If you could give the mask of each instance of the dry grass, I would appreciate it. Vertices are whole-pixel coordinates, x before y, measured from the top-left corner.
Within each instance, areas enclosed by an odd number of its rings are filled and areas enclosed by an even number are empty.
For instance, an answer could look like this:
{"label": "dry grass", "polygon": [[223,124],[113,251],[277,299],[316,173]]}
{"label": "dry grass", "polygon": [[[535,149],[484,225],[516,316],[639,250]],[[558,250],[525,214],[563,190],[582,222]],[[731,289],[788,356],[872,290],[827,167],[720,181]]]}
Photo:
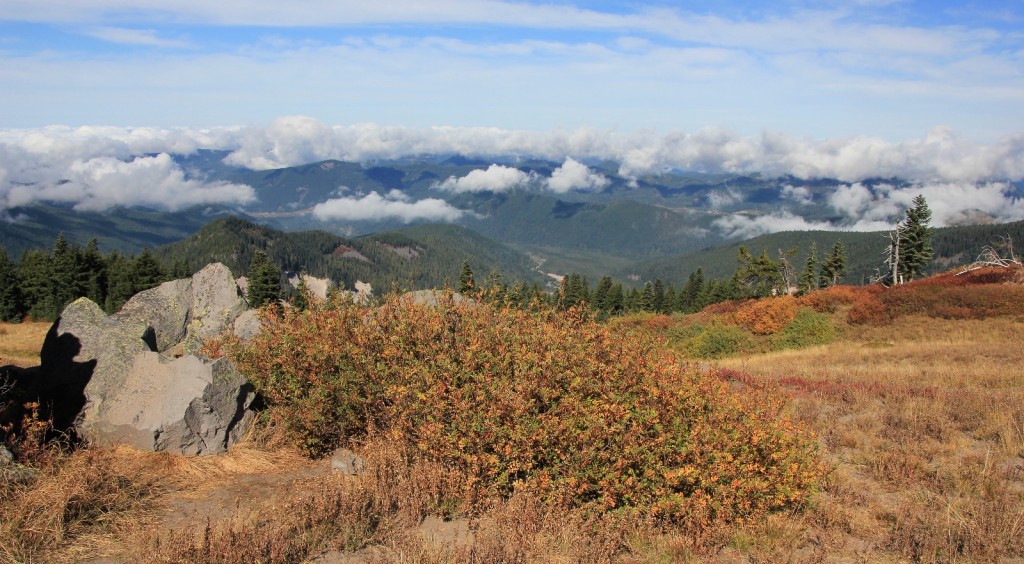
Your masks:
{"label": "dry grass", "polygon": [[45,335],[52,324],[48,322],[25,322],[23,323],[0,323],[0,366],[13,364],[17,366],[26,367],[39,365],[39,354]]}
{"label": "dry grass", "polygon": [[[843,309],[834,314],[843,330],[835,343],[826,346],[726,359],[715,365],[738,385],[777,385],[791,396],[790,415],[814,428],[832,471],[813,508],[801,514],[777,513],[736,525],[700,531],[661,528],[628,512],[598,517],[548,506],[521,491],[505,501],[466,500],[466,477],[445,467],[417,462],[383,441],[360,449],[371,470],[359,479],[329,474],[323,461],[312,462],[283,446],[271,429],[223,457],[188,458],[118,449],[92,450],[53,458],[27,487],[4,483],[0,495],[0,561],[76,561],[105,557],[121,561],[298,562],[324,552],[383,562],[642,562],[991,561],[1024,558],[1024,325],[1021,319],[949,320],[903,316],[886,327],[847,326]],[[423,521],[430,515],[455,516],[453,522]],[[470,516],[458,518],[466,506],[484,507]]]}
{"label": "dry grass", "polygon": [[[1024,557],[1024,351],[1024,322],[1004,317],[980,321],[906,317],[887,327],[848,327],[842,341],[828,346],[723,360],[718,366],[743,373],[758,381],[775,383],[793,395],[792,414],[811,425],[822,439],[824,451],[835,470],[817,508],[808,515],[794,518],[793,526],[804,527],[796,545],[826,546],[830,555],[873,560],[908,558],[920,561],[978,560]],[[781,548],[793,545],[792,539],[772,542],[754,530],[751,554],[779,557]]]}

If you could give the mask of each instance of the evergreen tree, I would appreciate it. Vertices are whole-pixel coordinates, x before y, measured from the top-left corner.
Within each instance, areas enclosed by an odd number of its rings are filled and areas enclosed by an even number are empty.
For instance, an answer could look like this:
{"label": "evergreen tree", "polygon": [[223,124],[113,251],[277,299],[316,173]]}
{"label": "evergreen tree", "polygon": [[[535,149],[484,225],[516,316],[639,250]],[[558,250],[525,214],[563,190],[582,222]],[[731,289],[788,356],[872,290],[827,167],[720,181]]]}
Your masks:
{"label": "evergreen tree", "polygon": [[651,311],[659,313],[665,313],[666,309],[665,298],[665,289],[664,284],[660,278],[655,280],[653,287],[652,307]]}
{"label": "evergreen tree", "polygon": [[50,257],[52,281],[50,287],[52,306],[57,309],[47,318],[56,318],[66,305],[84,293],[80,274],[78,270],[79,262],[76,250],[66,240],[61,232],[55,242]]}
{"label": "evergreen tree", "polygon": [[595,290],[593,298],[593,307],[599,311],[610,312],[609,301],[610,293],[613,286],[613,282],[610,276],[602,276]]}
{"label": "evergreen tree", "polygon": [[805,263],[805,267],[800,277],[798,289],[798,294],[802,295],[817,289],[819,283],[818,260],[816,242],[812,242],[810,251]]}
{"label": "evergreen tree", "polygon": [[106,266],[107,290],[104,308],[107,313],[112,313],[116,311],[134,295],[136,286],[133,269],[131,267],[131,262],[122,255],[115,252],[108,256],[106,260]]}
{"label": "evergreen tree", "polygon": [[705,282],[702,268],[698,268],[697,270],[690,274],[686,284],[679,293],[677,300],[679,305],[677,309],[685,313],[693,313],[701,309],[701,303],[700,298],[704,291]]}
{"label": "evergreen tree", "polygon": [[663,313],[670,314],[676,310],[676,299],[677,293],[674,285],[670,282],[665,291],[664,302],[664,308]]}
{"label": "evergreen tree", "polygon": [[82,279],[84,295],[98,305],[102,306],[105,302],[107,287],[106,267],[104,259],[98,248],[98,241],[93,237],[79,254],[79,262],[78,271]]}
{"label": "evergreen tree", "polygon": [[462,265],[459,278],[458,291],[460,294],[467,295],[471,294],[476,288],[474,277],[474,274],[471,268],[468,260],[465,260]]}
{"label": "evergreen tree", "polygon": [[640,299],[639,307],[642,311],[649,312],[653,312],[655,309],[655,298],[654,285],[649,281],[645,283]]}
{"label": "evergreen tree", "polygon": [[641,292],[636,287],[632,287],[625,293],[623,307],[624,311],[629,312],[638,311],[642,309],[641,296]]}
{"label": "evergreen tree", "polygon": [[280,269],[274,265],[263,251],[257,251],[253,257],[247,272],[248,285],[247,298],[250,307],[257,308],[276,303],[281,297]]}
{"label": "evergreen tree", "polygon": [[559,307],[564,310],[587,303],[590,299],[588,281],[581,274],[573,272],[563,278],[560,290],[560,300]]}
{"label": "evergreen tree", "polygon": [[305,311],[309,308],[311,300],[311,292],[306,284],[303,276],[300,273],[298,277],[299,279],[295,293],[291,301],[292,306],[301,311]]}
{"label": "evergreen tree", "polygon": [[16,266],[10,259],[4,247],[0,245],[0,321],[20,321],[25,312],[25,306],[22,300]]}
{"label": "evergreen tree", "polygon": [[24,306],[30,316],[36,319],[43,319],[54,320],[59,313],[58,307],[54,302],[54,298],[52,290],[53,278],[53,272],[49,254],[40,250],[30,250],[24,252],[17,268],[17,273]]}
{"label": "evergreen tree", "polygon": [[934,255],[932,244],[933,230],[929,225],[932,213],[923,195],[917,195],[912,202],[914,206],[906,211],[906,218],[900,231],[901,240],[900,247],[900,271],[907,280],[911,280],[924,272]]}
{"label": "evergreen tree", "polygon": [[846,262],[845,249],[841,242],[837,240],[834,245],[832,250],[828,256],[822,261],[820,272],[819,287],[830,287],[836,285],[845,273],[846,267]]}
{"label": "evergreen tree", "polygon": [[624,309],[624,300],[623,287],[621,283],[615,283],[609,291],[606,301],[606,311],[610,314],[620,314]]}
{"label": "evergreen tree", "polygon": [[782,264],[770,258],[764,249],[759,257],[752,256],[745,246],[740,246],[738,257],[740,266],[734,275],[734,280],[740,285],[746,288],[746,297],[764,297],[785,294],[786,286],[782,271]]}
{"label": "evergreen tree", "polygon": [[144,248],[141,254],[131,260],[131,269],[134,283],[133,294],[156,286],[165,280],[165,275],[163,267],[155,258],[148,248]]}

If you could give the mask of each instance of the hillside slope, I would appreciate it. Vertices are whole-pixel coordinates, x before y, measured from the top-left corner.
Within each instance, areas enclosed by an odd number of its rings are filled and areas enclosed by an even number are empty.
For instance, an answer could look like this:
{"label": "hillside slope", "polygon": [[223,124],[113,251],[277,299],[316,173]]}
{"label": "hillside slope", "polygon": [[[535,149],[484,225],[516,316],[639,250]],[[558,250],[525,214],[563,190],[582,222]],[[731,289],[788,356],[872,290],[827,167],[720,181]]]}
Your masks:
{"label": "hillside slope", "polygon": [[192,271],[210,262],[223,262],[238,276],[244,273],[257,250],[262,250],[282,269],[331,279],[350,290],[356,281],[368,282],[378,289],[387,289],[393,286],[405,290],[438,287],[456,282],[463,260],[469,260],[475,271],[482,273],[498,272],[507,280],[540,281],[542,276],[530,269],[531,262],[528,257],[466,229],[453,226],[421,226],[406,233],[389,232],[358,238],[346,238],[322,231],[284,232],[234,217],[225,217],[210,223],[193,235],[181,241],[155,249],[154,253],[165,262],[182,261]]}

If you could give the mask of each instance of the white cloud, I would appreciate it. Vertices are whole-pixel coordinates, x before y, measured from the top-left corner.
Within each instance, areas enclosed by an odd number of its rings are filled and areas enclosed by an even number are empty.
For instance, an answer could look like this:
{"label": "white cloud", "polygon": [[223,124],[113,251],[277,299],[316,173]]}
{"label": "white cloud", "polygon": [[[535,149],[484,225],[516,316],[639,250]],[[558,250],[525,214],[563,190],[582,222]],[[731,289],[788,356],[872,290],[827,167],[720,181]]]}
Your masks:
{"label": "white cloud", "polygon": [[185,178],[184,173],[165,152],[152,156],[140,156],[127,161],[105,156],[73,160],[61,168],[21,171],[30,173],[33,183],[2,181],[2,177],[10,175],[7,171],[0,175],[0,210],[42,201],[69,203],[79,210],[100,211],[119,206],[145,206],[173,211],[192,206],[218,203],[225,204],[246,204],[255,201],[254,191],[249,186],[223,182],[205,182]]}
{"label": "white cloud", "polygon": [[813,197],[810,190],[806,187],[802,186],[795,186],[787,184],[781,187],[780,192],[780,196],[784,199],[790,200],[802,205],[808,205],[813,203]]}
{"label": "white cloud", "polygon": [[829,204],[843,219],[835,223],[808,221],[788,210],[764,215],[732,214],[716,220],[712,225],[727,237],[747,238],[774,232],[800,230],[880,231],[891,229],[913,204],[912,200],[918,195],[924,196],[932,212],[931,226],[940,227],[967,223],[988,222],[1010,222],[1024,219],[1024,200],[1014,196],[1010,186],[1004,182],[962,183],[917,183],[907,186],[896,186],[889,184],[877,184],[871,188],[861,183],[836,186],[828,197]]}
{"label": "white cloud", "polygon": [[157,47],[181,48],[194,47],[191,43],[185,40],[163,38],[159,37],[156,30],[148,29],[137,29],[117,27],[102,26],[89,29],[85,33],[90,36],[104,41],[121,44]]}
{"label": "white cloud", "polygon": [[422,154],[456,153],[471,156],[517,155],[554,159],[605,159],[620,162],[619,174],[631,178],[677,169],[708,172],[784,174],[804,179],[833,178],[847,182],[890,177],[934,181],[977,181],[995,178],[1024,179],[1024,134],[1013,135],[991,145],[972,143],[945,126],[930,130],[923,138],[894,143],[871,137],[834,138],[817,141],[769,132],[756,136],[741,136],[722,129],[706,128],[695,133],[675,132],[657,133],[644,130],[633,132],[601,131],[590,128],[536,132],[474,127],[440,127],[422,128],[368,124],[329,127],[307,117],[282,117],[266,128],[221,129],[205,130],[203,144],[219,137],[233,152],[227,162],[256,169],[278,168],[331,158],[356,161]]}
{"label": "white cloud", "polygon": [[982,220],[1008,222],[1024,219],[1024,201],[1014,196],[1010,186],[1003,182],[984,182],[980,183],[950,182],[930,183],[926,182],[900,187],[885,184],[877,185],[872,191],[861,183],[837,187],[829,198],[830,207],[847,219],[847,225],[859,230],[890,227],[913,205],[912,200],[918,195],[925,196],[933,215],[932,226],[947,226]]}
{"label": "white cloud", "polygon": [[357,221],[364,220],[379,220],[396,219],[407,223],[418,220],[451,222],[460,218],[465,212],[454,207],[442,200],[431,198],[410,202],[407,196],[397,191],[392,191],[384,197],[374,191],[362,197],[349,197],[332,199],[317,205],[313,209],[313,215],[322,221],[337,220]]}
{"label": "white cloud", "polygon": [[836,227],[826,222],[811,222],[786,210],[778,213],[763,215],[732,214],[715,220],[712,225],[721,231],[725,237],[746,239],[770,233],[785,231],[836,230]]}
{"label": "white cloud", "polygon": [[707,193],[708,204],[711,209],[719,210],[743,202],[743,196],[740,192],[731,189],[727,190],[718,190]]}
{"label": "white cloud", "polygon": [[575,190],[600,190],[609,184],[610,180],[603,175],[592,171],[585,165],[568,156],[562,165],[554,170],[551,176],[547,181],[548,188],[557,193],[563,193]]}
{"label": "white cloud", "polygon": [[515,168],[496,164],[492,164],[485,170],[474,170],[461,178],[451,177],[435,185],[439,189],[458,193],[481,192],[501,192],[524,186],[532,180],[533,176]]}
{"label": "white cloud", "polygon": [[[1003,180],[1024,178],[1024,133],[992,144],[974,144],[948,128],[935,128],[921,138],[894,143],[867,137],[808,140],[771,132],[749,138],[720,129],[705,129],[695,133],[646,131],[626,132],[588,128],[543,132],[474,127],[412,127],[369,124],[327,126],[309,117],[284,117],[265,127],[174,128],[63,127],[0,130],[0,206],[50,199],[76,203],[89,210],[112,205],[152,205],[174,209],[194,203],[244,203],[251,200],[250,189],[233,185],[210,185],[188,177],[163,153],[186,154],[201,149],[229,150],[228,164],[259,169],[276,168],[329,159],[363,161],[429,154],[458,154],[483,158],[497,155],[556,160],[563,163],[546,183],[552,190],[600,186],[600,176],[579,163],[584,159],[620,161],[620,173],[635,178],[672,169],[793,176],[800,178],[835,178],[840,182],[825,200],[845,219],[842,228],[862,228],[858,223],[883,224],[903,211],[915,195],[922,192],[933,205],[936,225],[959,221],[965,214],[1012,220],[1021,217],[1021,202],[1012,199]],[[496,165],[441,182],[439,188],[460,192],[507,190],[542,180],[512,167]],[[738,193],[725,191],[713,195],[711,203],[723,209],[742,200]],[[896,177],[912,183],[908,189],[875,183],[870,191],[863,180]],[[803,188],[783,188],[783,195],[799,202],[805,195]]]}

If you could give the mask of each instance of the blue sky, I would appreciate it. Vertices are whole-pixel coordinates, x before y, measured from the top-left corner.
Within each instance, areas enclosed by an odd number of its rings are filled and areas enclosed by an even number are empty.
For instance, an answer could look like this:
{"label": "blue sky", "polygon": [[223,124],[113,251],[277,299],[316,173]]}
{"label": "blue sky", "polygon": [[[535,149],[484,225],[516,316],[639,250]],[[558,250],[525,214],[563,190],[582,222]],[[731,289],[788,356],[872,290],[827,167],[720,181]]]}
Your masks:
{"label": "blue sky", "polygon": [[961,2],[880,0],[775,2],[508,2],[495,0],[377,1],[296,0],[291,2],[208,0],[0,0],[0,128],[36,128],[50,125],[185,126],[270,125],[279,116],[304,115],[330,125],[373,123],[385,126],[452,126],[547,131],[586,127],[616,131],[694,132],[710,126],[745,136],[777,131],[800,138],[823,139],[868,135],[893,142],[924,137],[933,127],[948,127],[975,143],[992,143],[1024,130],[1024,1]]}

